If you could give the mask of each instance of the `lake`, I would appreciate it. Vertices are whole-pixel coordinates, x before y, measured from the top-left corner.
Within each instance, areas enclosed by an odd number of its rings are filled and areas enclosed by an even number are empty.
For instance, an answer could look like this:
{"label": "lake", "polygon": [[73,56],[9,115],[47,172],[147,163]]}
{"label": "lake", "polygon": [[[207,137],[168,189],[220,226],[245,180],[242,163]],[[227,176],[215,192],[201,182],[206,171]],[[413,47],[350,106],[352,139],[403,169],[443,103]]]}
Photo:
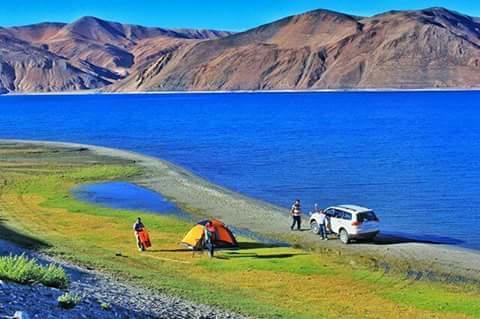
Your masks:
{"label": "lake", "polygon": [[316,203],[323,207],[335,204],[355,203],[375,209],[386,231],[430,236],[467,247],[480,249],[480,92],[387,92],[333,93],[262,93],[206,94],[120,95],[11,96],[0,97],[0,138],[34,139],[85,143],[126,149],[163,158],[186,168],[211,181],[243,194],[287,208],[295,198],[301,198],[306,212]]}
{"label": "lake", "polygon": [[82,201],[117,209],[135,210],[142,211],[155,212],[182,218],[188,220],[192,218],[172,203],[156,192],[140,186],[128,182],[112,181],[111,182],[91,183],[79,185],[72,190],[74,197]]}

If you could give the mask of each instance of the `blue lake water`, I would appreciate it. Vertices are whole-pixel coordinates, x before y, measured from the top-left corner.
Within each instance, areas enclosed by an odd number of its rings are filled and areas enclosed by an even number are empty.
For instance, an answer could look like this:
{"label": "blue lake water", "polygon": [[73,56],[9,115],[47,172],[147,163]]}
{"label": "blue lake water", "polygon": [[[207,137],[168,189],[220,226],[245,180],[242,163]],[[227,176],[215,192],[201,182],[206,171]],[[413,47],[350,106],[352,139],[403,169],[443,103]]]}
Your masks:
{"label": "blue lake water", "polygon": [[0,98],[0,138],[22,138],[87,143],[127,149],[167,159],[225,187],[287,208],[296,197],[301,198],[306,211],[316,202],[323,206],[346,203],[355,203],[374,208],[380,216],[384,230],[449,238],[466,247],[480,248],[480,92],[443,92],[385,93],[302,93],[129,95],[56,96],[8,96]]}
{"label": "blue lake water", "polygon": [[[73,196],[79,200],[106,207],[117,209],[135,210],[139,212],[139,217],[142,217],[141,211],[152,213],[175,216],[193,223],[198,222],[192,215],[182,210],[171,202],[166,199],[160,194],[147,188],[127,182],[110,181],[106,182],[82,184],[73,189]],[[283,246],[289,244],[279,241],[270,239],[258,234],[254,233],[247,229],[237,228],[231,225],[227,226],[237,235],[242,235],[266,243]],[[426,240],[419,237],[417,240]],[[429,237],[428,240],[433,240]]]}
{"label": "blue lake water", "polygon": [[184,212],[156,192],[134,184],[126,182],[107,182],[101,183],[84,184],[77,187],[73,190],[73,194],[77,199],[88,202],[112,208],[143,211],[150,212],[154,212],[181,217],[185,219],[190,219],[190,215]]}

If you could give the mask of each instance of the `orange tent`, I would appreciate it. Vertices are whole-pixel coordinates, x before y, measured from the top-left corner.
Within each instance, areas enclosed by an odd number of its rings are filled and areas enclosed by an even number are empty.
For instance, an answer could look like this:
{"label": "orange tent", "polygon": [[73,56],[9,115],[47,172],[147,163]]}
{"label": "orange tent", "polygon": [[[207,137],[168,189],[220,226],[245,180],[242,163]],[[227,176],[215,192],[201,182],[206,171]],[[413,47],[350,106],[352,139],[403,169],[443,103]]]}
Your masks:
{"label": "orange tent", "polygon": [[[214,219],[209,221],[214,225],[215,231],[214,246],[217,248],[226,248],[230,249],[234,248],[238,248],[238,244],[233,234],[224,223],[218,220]],[[197,223],[186,235],[181,243],[192,249],[201,249],[203,244],[204,232],[204,227],[209,220],[205,220]]]}

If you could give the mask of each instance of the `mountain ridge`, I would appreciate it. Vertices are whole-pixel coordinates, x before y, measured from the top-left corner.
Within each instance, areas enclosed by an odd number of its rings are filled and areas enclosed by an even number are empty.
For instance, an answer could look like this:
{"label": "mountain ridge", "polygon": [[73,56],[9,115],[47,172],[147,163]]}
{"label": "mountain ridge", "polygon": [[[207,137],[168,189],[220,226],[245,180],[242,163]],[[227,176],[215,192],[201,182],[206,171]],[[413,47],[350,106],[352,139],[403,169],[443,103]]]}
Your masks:
{"label": "mountain ridge", "polygon": [[[290,16],[239,33],[211,30],[153,28],[130,24],[124,24],[86,16],[68,24],[58,23],[47,23],[0,29],[0,35],[7,37],[0,41],[0,51],[9,53],[0,56],[0,92],[36,92],[95,89],[105,91],[252,90],[363,89],[480,88],[480,19],[439,7],[433,7],[422,10],[390,11],[368,17],[362,17],[321,9]],[[36,53],[33,57],[52,60],[47,65],[69,65],[42,76],[41,63],[27,63],[29,49]],[[16,71],[21,65],[27,70],[29,64],[35,71],[36,77],[22,78],[24,73]],[[54,74],[63,79],[53,86],[49,84]],[[8,46],[9,39],[17,44]]]}
{"label": "mountain ridge", "polygon": [[84,16],[70,23],[46,22],[15,27],[0,28],[0,33],[3,37],[0,46],[0,93],[17,92],[55,92],[97,89],[107,86],[135,71],[136,66],[145,64],[159,52],[195,41],[202,41],[232,34],[226,31],[185,29],[174,30],[113,22],[90,16]]}

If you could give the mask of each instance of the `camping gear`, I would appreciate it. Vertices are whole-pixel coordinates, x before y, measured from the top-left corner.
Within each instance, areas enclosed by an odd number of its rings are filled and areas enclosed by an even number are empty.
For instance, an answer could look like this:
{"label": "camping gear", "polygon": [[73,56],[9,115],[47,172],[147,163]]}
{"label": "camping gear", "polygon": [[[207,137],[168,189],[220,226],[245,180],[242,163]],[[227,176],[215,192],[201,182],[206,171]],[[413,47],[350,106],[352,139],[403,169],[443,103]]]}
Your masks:
{"label": "camping gear", "polygon": [[[224,223],[215,219],[210,221],[215,230],[215,237],[213,241],[215,248],[220,249],[233,249],[238,248],[238,244],[233,234]],[[203,249],[204,233],[204,229],[205,225],[209,222],[209,220],[204,220],[199,222],[186,234],[181,243],[186,246],[193,250],[199,250]]]}
{"label": "camping gear", "polygon": [[143,247],[143,248],[147,248],[151,247],[151,242],[149,236],[149,235],[146,229],[141,229],[143,230],[138,231],[138,235],[140,242]]}

